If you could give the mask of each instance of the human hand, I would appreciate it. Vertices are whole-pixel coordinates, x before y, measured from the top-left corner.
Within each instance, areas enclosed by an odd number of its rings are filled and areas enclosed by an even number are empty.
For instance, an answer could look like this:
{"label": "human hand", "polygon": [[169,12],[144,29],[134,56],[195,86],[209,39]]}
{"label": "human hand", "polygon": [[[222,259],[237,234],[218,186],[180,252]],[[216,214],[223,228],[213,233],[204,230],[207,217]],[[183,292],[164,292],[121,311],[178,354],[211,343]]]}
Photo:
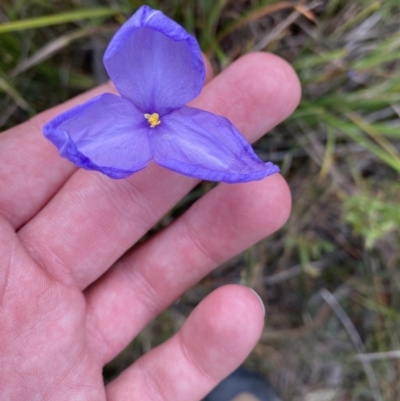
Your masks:
{"label": "human hand", "polygon": [[[284,180],[278,173],[261,181],[244,184],[221,184],[198,201],[169,227],[129,252],[124,253],[138,240],[198,182],[194,179],[171,172],[154,164],[125,180],[112,180],[96,172],[80,170],[61,157],[41,133],[43,124],[59,113],[100,93],[114,91],[110,85],[105,85],[44,113],[0,136],[0,399],[5,401],[54,400],[107,400],[111,401],[132,400],[197,401],[241,363],[258,340],[263,324],[263,310],[256,296],[248,288],[234,285],[219,288],[198,305],[178,333],[163,344],[144,355],[109,385],[103,386],[102,367],[115,356],[157,315],[216,266],[281,227],[287,219],[290,209],[290,193]],[[281,59],[269,54],[251,54],[240,59],[206,85],[202,93],[191,105],[228,117],[249,140],[253,141],[287,117],[298,104],[300,93],[298,81],[292,69]]]}

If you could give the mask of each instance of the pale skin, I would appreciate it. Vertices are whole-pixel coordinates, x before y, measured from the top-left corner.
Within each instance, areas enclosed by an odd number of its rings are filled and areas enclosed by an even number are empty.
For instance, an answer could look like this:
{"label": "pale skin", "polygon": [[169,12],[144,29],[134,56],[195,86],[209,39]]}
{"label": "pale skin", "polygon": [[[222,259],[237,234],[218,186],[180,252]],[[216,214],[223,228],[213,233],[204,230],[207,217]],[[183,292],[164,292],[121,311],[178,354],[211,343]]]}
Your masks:
{"label": "pale skin", "polygon": [[[116,379],[105,387],[102,378],[102,367],[122,350],[154,318],[215,267],[281,227],[289,216],[291,204],[290,192],[284,179],[278,174],[257,182],[230,185],[222,184],[212,190],[166,229],[129,253],[125,253],[198,182],[194,179],[177,174],[152,164],[140,172],[124,180],[113,180],[96,172],[80,170],[59,156],[55,148],[41,134],[42,125],[57,114],[100,93],[116,91],[107,84],[41,114],[30,121],[0,135],[0,399],[6,401],[32,400],[117,401],[198,401],[244,360],[259,339],[264,323],[263,309],[256,295],[248,288],[237,285],[227,285],[216,290],[198,305],[178,332],[165,343],[145,354]],[[207,83],[201,95],[190,104],[228,117],[251,143],[290,115],[298,104],[300,93],[298,79],[289,65],[278,57],[267,54],[252,54],[239,59],[214,79],[207,62]]]}

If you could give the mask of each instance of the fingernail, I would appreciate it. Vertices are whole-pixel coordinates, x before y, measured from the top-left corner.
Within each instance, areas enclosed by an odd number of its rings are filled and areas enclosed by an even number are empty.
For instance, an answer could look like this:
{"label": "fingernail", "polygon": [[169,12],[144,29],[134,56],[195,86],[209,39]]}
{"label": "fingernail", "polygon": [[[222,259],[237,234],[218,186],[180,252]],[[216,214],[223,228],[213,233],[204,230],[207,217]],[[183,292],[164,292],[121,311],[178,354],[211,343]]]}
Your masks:
{"label": "fingernail", "polygon": [[256,296],[260,302],[261,305],[263,310],[264,316],[266,312],[264,303],[261,298],[260,296],[254,289],[250,288],[249,288]]}

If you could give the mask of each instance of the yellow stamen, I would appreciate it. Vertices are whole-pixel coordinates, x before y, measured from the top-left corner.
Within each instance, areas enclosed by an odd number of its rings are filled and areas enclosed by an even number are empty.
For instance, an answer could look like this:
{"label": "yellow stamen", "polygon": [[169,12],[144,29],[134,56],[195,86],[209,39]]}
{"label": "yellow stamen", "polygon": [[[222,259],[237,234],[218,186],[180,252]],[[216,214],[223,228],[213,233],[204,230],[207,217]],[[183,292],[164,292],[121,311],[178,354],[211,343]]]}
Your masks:
{"label": "yellow stamen", "polygon": [[152,114],[144,114],[144,116],[148,121],[150,123],[150,127],[153,128],[154,128],[161,123],[161,120],[159,119],[159,115],[158,113],[154,113]]}

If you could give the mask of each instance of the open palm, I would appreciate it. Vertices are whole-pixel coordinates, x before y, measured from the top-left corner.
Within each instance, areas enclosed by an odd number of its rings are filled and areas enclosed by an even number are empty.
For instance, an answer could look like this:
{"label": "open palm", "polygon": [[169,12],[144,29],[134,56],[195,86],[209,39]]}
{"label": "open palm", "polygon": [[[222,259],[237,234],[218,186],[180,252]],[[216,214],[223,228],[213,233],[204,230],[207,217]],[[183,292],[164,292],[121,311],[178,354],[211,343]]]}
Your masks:
{"label": "open palm", "polygon": [[[211,191],[166,229],[127,253],[140,238],[198,182],[194,179],[179,175],[154,164],[125,180],[112,180],[98,173],[78,170],[69,162],[61,158],[51,144],[42,137],[41,126],[57,114],[100,93],[115,91],[109,84],[44,113],[0,136],[0,397],[2,401],[27,400],[130,400],[197,401],[242,362],[259,338],[263,324],[263,310],[256,296],[247,288],[234,285],[222,287],[211,294],[195,309],[178,333],[162,345],[147,353],[110,384],[104,387],[101,368],[115,356],[157,315],[216,266],[282,226],[290,211],[290,193],[281,175],[274,175],[258,182],[231,185],[222,184]],[[300,93],[298,81],[291,68],[279,58],[269,54],[253,54],[241,58],[213,80],[208,67],[208,82],[199,97],[192,102],[194,106],[228,117],[251,142],[255,140],[289,115],[297,105]]]}

